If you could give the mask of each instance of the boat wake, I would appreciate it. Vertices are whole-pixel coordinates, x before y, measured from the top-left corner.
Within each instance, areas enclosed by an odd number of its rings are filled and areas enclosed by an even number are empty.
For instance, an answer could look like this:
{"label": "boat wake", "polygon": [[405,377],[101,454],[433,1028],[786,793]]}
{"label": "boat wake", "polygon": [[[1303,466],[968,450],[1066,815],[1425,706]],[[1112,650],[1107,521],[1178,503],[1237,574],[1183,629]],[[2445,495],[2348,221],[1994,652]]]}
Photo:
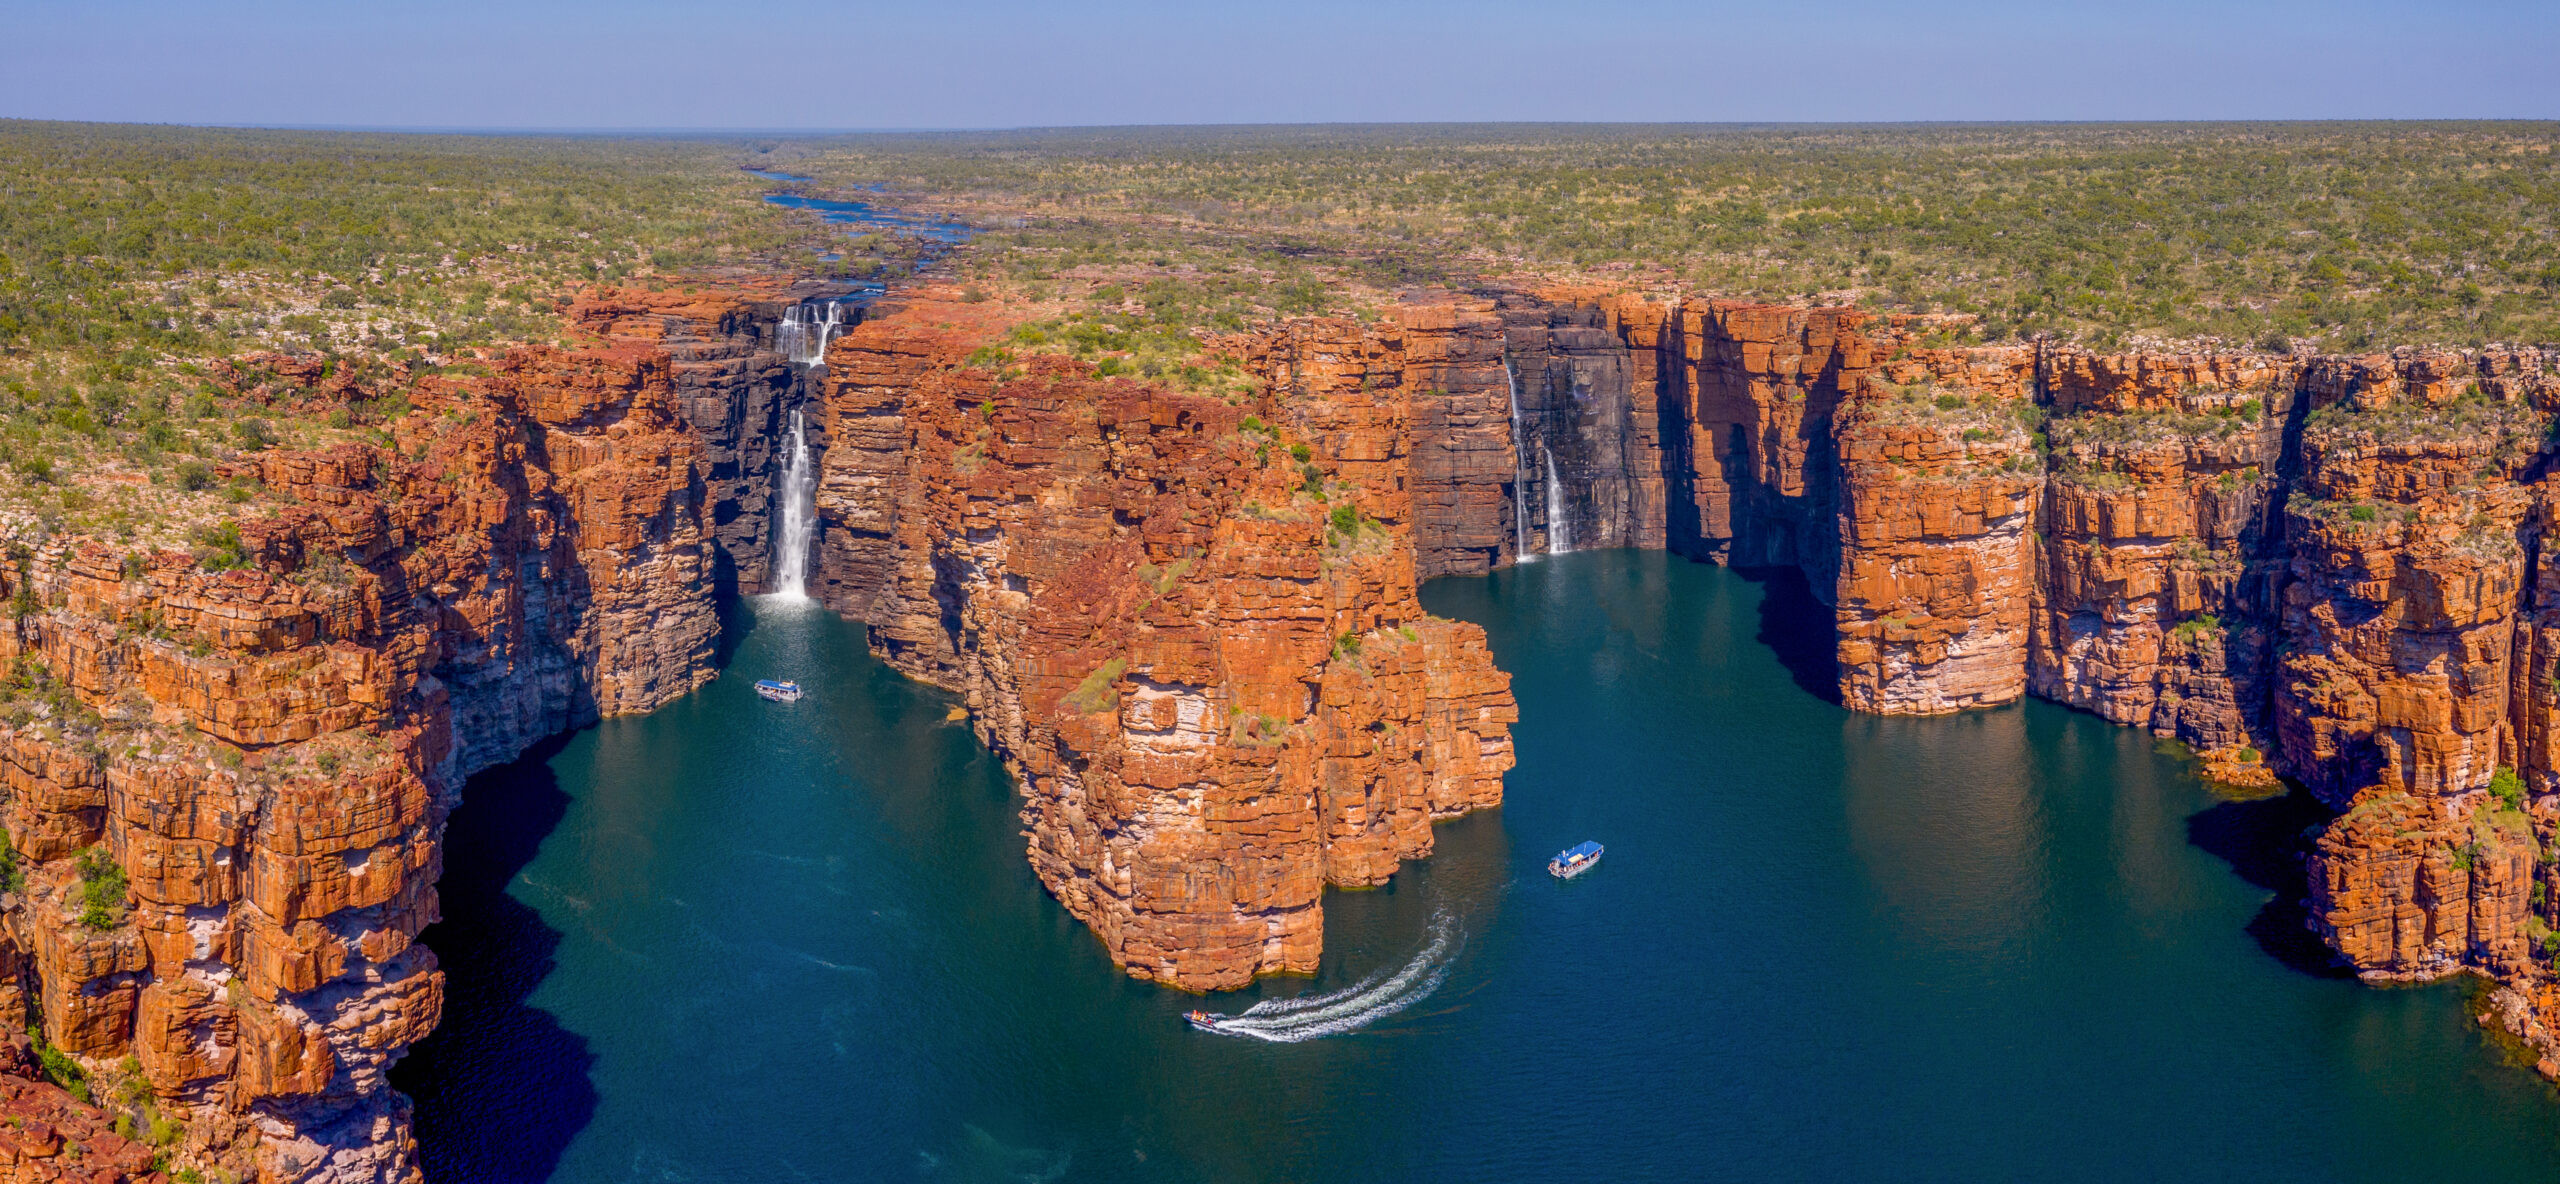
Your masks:
{"label": "boat wake", "polygon": [[1351,986],[1334,991],[1263,1001],[1236,1015],[1219,1017],[1205,1030],[1218,1034],[1285,1043],[1300,1042],[1353,1031],[1400,1011],[1429,996],[1445,978],[1458,944],[1454,923],[1448,913],[1436,913],[1424,948],[1399,969],[1376,971]]}

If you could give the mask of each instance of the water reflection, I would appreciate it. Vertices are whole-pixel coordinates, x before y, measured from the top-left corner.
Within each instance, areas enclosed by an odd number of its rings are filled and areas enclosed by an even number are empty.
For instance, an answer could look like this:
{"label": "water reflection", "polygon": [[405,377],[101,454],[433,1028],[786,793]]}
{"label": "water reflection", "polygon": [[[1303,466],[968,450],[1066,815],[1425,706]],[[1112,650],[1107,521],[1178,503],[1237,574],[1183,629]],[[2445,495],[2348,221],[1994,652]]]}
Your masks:
{"label": "water reflection", "polygon": [[[1505,807],[1435,828],[1438,852],[1374,891],[1328,893],[1321,973],[1205,1000],[1215,1011],[1343,988],[1409,963],[1444,914],[1457,933],[1437,990],[1359,1030],[1295,1044],[1212,1038],[1180,1022],[1203,999],[1128,980],[1029,873],[1014,789],[940,696],[866,656],[857,625],[754,603],[723,679],[665,711],[584,731],[530,765],[550,780],[515,796],[475,783],[449,840],[448,923],[429,935],[454,977],[450,1023],[405,1066],[436,1181],[551,1179],[1021,1179],[1190,1182],[1766,1178],[1798,1179],[2387,1180],[2421,1173],[2531,1179],[2560,1158],[2560,1107],[2540,1082],[2508,1069],[2461,1013],[2460,987],[2387,992],[2300,973],[2264,952],[2251,930],[2286,893],[2286,803],[2219,803],[2144,735],[2041,703],[1939,721],[1851,717],[1755,636],[1774,622],[1815,617],[1787,589],[1655,554],[1587,552],[1425,589],[1434,611],[1483,623],[1525,711]],[[1609,845],[1602,867],[1568,884],[1543,873],[1546,856],[1582,838]],[[796,677],[813,693],[794,706],[756,700],[747,682]]]}
{"label": "water reflection", "polygon": [[2047,772],[2029,748],[2024,711],[2009,707],[1930,721],[1841,713],[1840,741],[1847,774],[1841,784],[1851,844],[1900,937],[1979,958],[2013,958],[2046,924],[2052,866],[2040,775]]}

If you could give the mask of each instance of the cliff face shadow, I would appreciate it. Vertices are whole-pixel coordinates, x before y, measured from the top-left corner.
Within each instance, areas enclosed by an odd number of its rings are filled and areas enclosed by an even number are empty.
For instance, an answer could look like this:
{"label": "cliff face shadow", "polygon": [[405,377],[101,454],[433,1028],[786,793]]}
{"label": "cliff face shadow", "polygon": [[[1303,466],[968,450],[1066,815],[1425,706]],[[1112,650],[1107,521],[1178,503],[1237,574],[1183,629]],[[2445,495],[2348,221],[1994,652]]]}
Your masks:
{"label": "cliff face shadow", "polygon": [[1801,690],[1828,704],[1842,703],[1835,658],[1836,622],[1833,610],[1815,598],[1804,574],[1794,567],[1736,567],[1732,570],[1739,576],[1763,588],[1756,640],[1769,648]]}
{"label": "cliff face shadow", "polygon": [[599,1099],[589,1073],[595,1059],[586,1038],[563,1028],[554,1016],[524,1002],[553,969],[561,935],[505,890],[565,815],[570,800],[546,763],[568,742],[565,734],[538,744],[518,760],[472,777],[446,828],[443,875],[438,884],[443,919],[421,934],[447,975],[443,1021],[391,1071],[392,1084],[413,1099],[417,1141],[425,1177],[436,1184],[545,1180],[551,1175],[570,1141],[592,1120]]}
{"label": "cliff face shadow", "polygon": [[2265,952],[2290,968],[2319,979],[2349,979],[2354,975],[2306,925],[2308,914],[2307,830],[2331,818],[2331,813],[2300,786],[2292,786],[2286,795],[2249,801],[2225,801],[2190,815],[2187,824],[2189,843],[2224,860],[2242,879],[2276,894],[2245,927]]}
{"label": "cliff face shadow", "polygon": [[756,615],[747,609],[744,598],[734,595],[715,598],[714,605],[719,627],[714,643],[713,665],[716,670],[728,669],[736,652],[758,625]]}

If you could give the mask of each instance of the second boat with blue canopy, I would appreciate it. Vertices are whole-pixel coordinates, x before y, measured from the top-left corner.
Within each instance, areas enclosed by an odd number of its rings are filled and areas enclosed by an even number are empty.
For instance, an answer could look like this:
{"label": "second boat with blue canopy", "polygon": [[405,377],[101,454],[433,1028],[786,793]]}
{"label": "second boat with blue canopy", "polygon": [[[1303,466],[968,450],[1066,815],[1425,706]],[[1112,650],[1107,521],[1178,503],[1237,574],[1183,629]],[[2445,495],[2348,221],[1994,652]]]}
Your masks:
{"label": "second boat with blue canopy", "polygon": [[1586,841],[1564,851],[1549,862],[1550,873],[1561,879],[1570,879],[1581,874],[1597,863],[1605,850],[1600,843]]}

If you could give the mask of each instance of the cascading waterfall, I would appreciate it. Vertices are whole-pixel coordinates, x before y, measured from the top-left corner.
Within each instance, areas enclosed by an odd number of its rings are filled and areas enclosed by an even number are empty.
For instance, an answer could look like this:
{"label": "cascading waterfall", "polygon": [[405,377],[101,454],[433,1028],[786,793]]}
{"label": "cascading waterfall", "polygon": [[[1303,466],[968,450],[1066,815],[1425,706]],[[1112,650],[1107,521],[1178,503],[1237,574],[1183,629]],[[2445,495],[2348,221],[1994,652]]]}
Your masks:
{"label": "cascading waterfall", "polygon": [[[815,466],[807,441],[803,411],[792,411],[790,447],[782,470],[774,533],[773,596],[780,600],[805,601],[807,571],[815,533]],[[842,323],[843,301],[828,300],[818,304],[802,303],[789,307],[775,330],[775,349],[793,364],[808,370],[823,364],[827,346]]]}
{"label": "cascading waterfall", "polygon": [[806,600],[805,579],[815,527],[814,491],[816,480],[815,468],[807,442],[802,412],[795,409],[792,414],[791,446],[782,474],[773,579],[774,597],[785,600]]}
{"label": "cascading waterfall", "polygon": [[830,300],[823,303],[823,311],[811,304],[795,304],[785,311],[784,318],[776,327],[775,348],[796,366],[813,367],[824,362],[825,348],[840,325],[842,301]]}
{"label": "cascading waterfall", "polygon": [[1560,554],[1572,550],[1571,532],[1563,500],[1563,489],[1551,450],[1542,441],[1541,448],[1544,461],[1545,493],[1544,501],[1548,525],[1548,554]]}
{"label": "cascading waterfall", "polygon": [[1525,454],[1525,423],[1520,402],[1516,374],[1506,353],[1504,367],[1510,398],[1510,419],[1515,450],[1514,515],[1515,531],[1515,559],[1530,554],[1527,542],[1529,525],[1526,515],[1525,488],[1528,476]]}

